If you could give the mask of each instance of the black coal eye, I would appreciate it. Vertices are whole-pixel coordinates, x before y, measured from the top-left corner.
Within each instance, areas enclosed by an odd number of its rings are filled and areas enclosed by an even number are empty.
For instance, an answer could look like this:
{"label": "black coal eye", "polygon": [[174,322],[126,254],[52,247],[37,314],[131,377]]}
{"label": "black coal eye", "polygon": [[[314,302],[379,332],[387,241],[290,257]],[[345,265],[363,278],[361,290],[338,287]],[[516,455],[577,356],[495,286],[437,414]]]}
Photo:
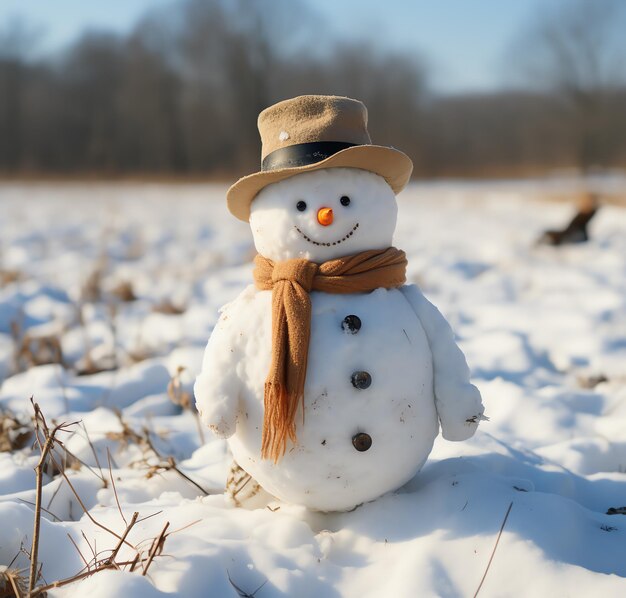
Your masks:
{"label": "black coal eye", "polygon": [[301,211],[301,212],[305,211],[307,206],[306,202],[302,201],[298,201],[296,205],[297,210]]}
{"label": "black coal eye", "polygon": [[348,206],[349,205],[351,201],[349,197],[347,196],[342,196],[340,199],[340,201],[341,205],[346,206]]}

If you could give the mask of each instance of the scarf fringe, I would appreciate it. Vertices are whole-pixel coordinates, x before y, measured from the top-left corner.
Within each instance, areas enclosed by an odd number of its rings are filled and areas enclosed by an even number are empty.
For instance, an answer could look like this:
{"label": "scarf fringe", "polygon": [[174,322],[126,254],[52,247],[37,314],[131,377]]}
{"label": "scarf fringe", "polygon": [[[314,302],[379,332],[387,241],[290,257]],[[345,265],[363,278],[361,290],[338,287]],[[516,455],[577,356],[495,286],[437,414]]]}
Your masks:
{"label": "scarf fringe", "polygon": [[270,459],[276,464],[285,453],[288,439],[295,443],[297,439],[296,434],[295,416],[300,399],[296,396],[289,394],[286,388],[282,384],[269,382],[265,382],[264,402],[264,416],[261,453],[262,459]]}

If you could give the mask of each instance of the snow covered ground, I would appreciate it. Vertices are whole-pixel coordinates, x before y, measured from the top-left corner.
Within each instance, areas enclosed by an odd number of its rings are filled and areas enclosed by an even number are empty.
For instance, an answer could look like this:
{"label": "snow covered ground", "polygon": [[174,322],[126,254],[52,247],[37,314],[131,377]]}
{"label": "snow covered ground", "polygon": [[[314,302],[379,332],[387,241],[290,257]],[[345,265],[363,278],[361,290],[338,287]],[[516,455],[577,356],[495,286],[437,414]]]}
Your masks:
{"label": "snow covered ground", "polygon": [[[50,470],[44,477],[40,544],[41,584],[77,574],[94,555],[106,559],[119,540],[100,525],[121,534],[135,511],[144,519],[134,526],[126,540],[146,553],[167,521],[171,533],[144,577],[138,571],[108,570],[51,592],[51,596],[236,596],[256,593],[256,597],[473,596],[481,582],[509,506],[511,510],[479,595],[484,596],[623,596],[626,589],[626,516],[606,511],[626,506],[626,208],[605,206],[591,223],[592,242],[558,249],[533,245],[542,230],[562,226],[572,212],[571,204],[542,202],[539,197],[565,191],[564,183],[415,184],[402,194],[396,244],[409,254],[409,274],[455,326],[490,416],[470,442],[452,444],[439,439],[425,468],[403,489],[349,513],[323,514],[276,502],[245,510],[228,505],[220,494],[230,462],[224,443],[198,428],[194,413],[184,406],[219,308],[250,282],[253,250],[248,228],[227,213],[221,185],[0,185],[0,428],[0,564],[27,570],[33,522],[37,453],[20,433],[29,427],[31,394],[49,421],[82,422],[59,436],[68,450],[66,475],[90,514],[86,516],[65,478]],[[123,544],[116,562],[131,560],[137,551]]]}

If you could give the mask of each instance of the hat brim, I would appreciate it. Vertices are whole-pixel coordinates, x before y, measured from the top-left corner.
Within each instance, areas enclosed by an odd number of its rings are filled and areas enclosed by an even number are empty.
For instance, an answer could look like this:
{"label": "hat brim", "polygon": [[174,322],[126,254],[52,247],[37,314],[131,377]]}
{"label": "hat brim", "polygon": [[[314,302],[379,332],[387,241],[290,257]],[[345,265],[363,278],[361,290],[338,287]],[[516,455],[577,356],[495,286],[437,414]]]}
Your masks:
{"label": "hat brim", "polygon": [[233,215],[243,221],[249,221],[251,203],[259,192],[265,187],[298,174],[327,168],[346,167],[363,169],[382,176],[397,195],[409,181],[413,168],[412,160],[404,153],[391,147],[372,145],[357,145],[342,150],[319,162],[299,167],[262,171],[243,177],[230,187],[227,193],[227,202],[228,208]]}

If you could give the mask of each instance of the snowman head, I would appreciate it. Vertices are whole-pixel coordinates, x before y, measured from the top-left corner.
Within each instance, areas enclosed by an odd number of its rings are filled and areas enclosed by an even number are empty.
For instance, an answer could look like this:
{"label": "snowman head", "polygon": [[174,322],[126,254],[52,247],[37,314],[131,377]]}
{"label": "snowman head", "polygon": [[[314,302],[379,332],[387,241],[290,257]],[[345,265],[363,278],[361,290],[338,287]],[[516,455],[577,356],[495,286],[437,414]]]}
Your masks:
{"label": "snowman head", "polygon": [[373,249],[383,249],[391,246],[397,218],[397,207],[395,194],[384,178],[371,172],[355,168],[329,168],[296,175],[265,187],[252,202],[250,220],[256,250],[265,257],[274,261],[301,258],[319,263],[332,259]]}

